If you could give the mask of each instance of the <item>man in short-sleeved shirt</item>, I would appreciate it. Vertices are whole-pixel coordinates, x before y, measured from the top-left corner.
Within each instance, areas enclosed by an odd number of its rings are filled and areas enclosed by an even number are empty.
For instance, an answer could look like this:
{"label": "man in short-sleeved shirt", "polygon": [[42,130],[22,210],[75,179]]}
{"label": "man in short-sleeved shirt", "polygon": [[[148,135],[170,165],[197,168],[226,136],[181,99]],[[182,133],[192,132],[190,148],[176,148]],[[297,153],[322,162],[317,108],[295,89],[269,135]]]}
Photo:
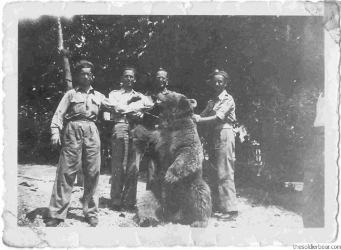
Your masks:
{"label": "man in short-sleeved shirt", "polygon": [[234,180],[234,161],[235,139],[232,126],[236,119],[235,112],[235,103],[233,97],[224,89],[229,81],[229,77],[225,71],[215,70],[210,76],[210,83],[215,96],[215,98],[209,101],[205,109],[200,116],[194,115],[194,120],[200,124],[205,122],[209,127],[208,143],[209,149],[208,151],[210,160],[216,170],[209,176],[209,184],[212,192],[213,210],[217,212],[218,219],[229,221],[234,219],[238,216],[237,205],[236,192]]}
{"label": "man in short-sleeved shirt", "polygon": [[202,117],[206,117],[214,115],[216,115],[219,119],[217,123],[219,123],[214,127],[232,128],[232,123],[236,120],[235,113],[235,105],[234,100],[232,96],[228,94],[226,90],[222,90],[224,91],[220,93],[218,97],[214,99],[209,101],[205,109],[201,114]]}

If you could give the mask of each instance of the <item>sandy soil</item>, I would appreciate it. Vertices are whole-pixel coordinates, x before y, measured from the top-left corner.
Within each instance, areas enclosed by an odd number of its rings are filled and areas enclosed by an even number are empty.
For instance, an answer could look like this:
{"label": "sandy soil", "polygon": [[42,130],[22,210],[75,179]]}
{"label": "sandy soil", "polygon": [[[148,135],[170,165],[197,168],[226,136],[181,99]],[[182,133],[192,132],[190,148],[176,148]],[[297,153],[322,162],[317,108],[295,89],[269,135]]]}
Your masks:
{"label": "sandy soil", "polygon": [[[251,186],[245,186],[237,185],[237,195],[239,203],[239,215],[236,221],[228,222],[223,222],[219,221],[215,218],[211,218],[208,227],[219,227],[242,228],[252,226],[264,226],[276,228],[298,229],[303,228],[302,219],[300,215],[301,211],[301,192],[291,188],[280,192],[276,192],[271,190],[261,190]],[[46,216],[56,172],[56,167],[49,165],[18,165],[18,226],[31,227],[46,227],[42,219]],[[137,227],[137,222],[136,217],[134,213],[126,212],[117,212],[110,209],[110,192],[109,175],[104,173],[100,177],[100,202],[99,223],[98,227],[114,226],[125,227]],[[82,212],[81,198],[83,194],[83,187],[74,186],[72,196],[72,200],[67,219],[57,227],[71,227],[75,226],[90,227],[85,221]],[[138,195],[145,190],[144,174],[141,174],[138,185]]]}

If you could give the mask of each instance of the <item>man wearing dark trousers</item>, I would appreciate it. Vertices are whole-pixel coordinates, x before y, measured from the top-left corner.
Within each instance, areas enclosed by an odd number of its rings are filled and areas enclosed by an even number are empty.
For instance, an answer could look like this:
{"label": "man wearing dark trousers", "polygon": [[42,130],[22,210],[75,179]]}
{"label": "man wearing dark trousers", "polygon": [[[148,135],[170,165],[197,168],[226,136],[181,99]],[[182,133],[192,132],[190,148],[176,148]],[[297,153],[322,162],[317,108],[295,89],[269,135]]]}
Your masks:
{"label": "man wearing dark trousers", "polygon": [[[146,93],[147,98],[154,104],[152,109],[145,113],[143,117],[143,125],[147,128],[157,134],[157,128],[160,121],[158,117],[161,111],[161,106],[157,104],[160,103],[155,96],[158,93],[166,94],[168,91],[167,87],[169,80],[169,75],[167,71],[163,68],[159,68],[156,73],[151,86],[151,90]],[[154,152],[152,148],[156,145],[151,145],[145,153],[144,156],[147,160],[148,164],[146,182],[146,188],[147,190],[151,189],[151,186],[153,182],[156,164],[153,159],[153,154]]]}
{"label": "man wearing dark trousers", "polygon": [[140,93],[135,91],[133,87],[136,81],[136,70],[130,66],[123,69],[123,73],[121,79],[121,89],[113,91],[109,93],[109,98],[112,102],[119,103],[122,110],[119,112],[114,112],[114,122],[112,138],[112,159],[111,164],[112,168],[111,185],[111,198],[112,208],[117,211],[119,211],[123,208],[128,211],[134,211],[136,203],[137,183],[138,180],[140,159],[141,155],[136,153],[132,131],[139,122],[142,116],[142,111],[146,108],[150,107],[152,104],[147,97]]}

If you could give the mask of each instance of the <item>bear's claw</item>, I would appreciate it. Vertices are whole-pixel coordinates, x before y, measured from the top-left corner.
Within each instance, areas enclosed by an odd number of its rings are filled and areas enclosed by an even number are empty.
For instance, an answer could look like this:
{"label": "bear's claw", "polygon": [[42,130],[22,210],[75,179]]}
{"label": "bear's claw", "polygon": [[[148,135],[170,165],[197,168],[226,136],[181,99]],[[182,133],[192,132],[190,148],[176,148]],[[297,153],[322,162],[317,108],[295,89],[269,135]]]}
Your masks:
{"label": "bear's claw", "polygon": [[165,182],[168,183],[174,183],[178,181],[179,179],[179,178],[175,176],[170,172],[168,171],[166,174],[165,178]]}

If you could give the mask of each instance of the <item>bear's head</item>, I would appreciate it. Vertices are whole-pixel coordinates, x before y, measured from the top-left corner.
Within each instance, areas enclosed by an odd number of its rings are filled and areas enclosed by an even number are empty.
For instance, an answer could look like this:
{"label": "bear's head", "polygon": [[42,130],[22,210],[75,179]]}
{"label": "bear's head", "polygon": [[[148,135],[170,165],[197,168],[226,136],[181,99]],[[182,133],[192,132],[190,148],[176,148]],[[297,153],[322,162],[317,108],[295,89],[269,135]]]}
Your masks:
{"label": "bear's head", "polygon": [[187,98],[187,97],[183,95],[176,92],[170,91],[169,91],[165,93],[159,93],[155,96],[160,100],[160,104],[162,108],[162,111],[160,115],[160,118],[165,119],[169,121],[177,120],[185,118],[191,118],[194,113],[194,108],[195,108],[197,104],[196,100]]}

